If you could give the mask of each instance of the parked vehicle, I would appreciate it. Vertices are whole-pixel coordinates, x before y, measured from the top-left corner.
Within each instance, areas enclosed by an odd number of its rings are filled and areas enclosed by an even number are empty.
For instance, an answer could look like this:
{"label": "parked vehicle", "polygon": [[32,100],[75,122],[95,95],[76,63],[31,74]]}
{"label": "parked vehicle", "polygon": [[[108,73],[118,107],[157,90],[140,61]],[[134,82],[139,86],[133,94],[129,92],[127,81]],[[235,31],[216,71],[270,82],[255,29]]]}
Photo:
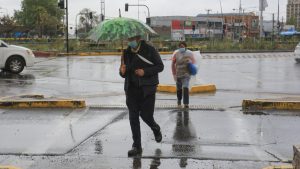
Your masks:
{"label": "parked vehicle", "polygon": [[9,45],[3,41],[1,39],[0,41],[0,69],[11,72],[12,73],[17,74],[23,71],[24,67],[27,66],[33,66],[34,64],[34,59],[35,57],[32,51],[32,50],[29,49],[24,47],[13,45]]}
{"label": "parked vehicle", "polygon": [[299,42],[295,49],[294,53],[295,55],[295,59],[297,63],[300,63],[300,44]]}

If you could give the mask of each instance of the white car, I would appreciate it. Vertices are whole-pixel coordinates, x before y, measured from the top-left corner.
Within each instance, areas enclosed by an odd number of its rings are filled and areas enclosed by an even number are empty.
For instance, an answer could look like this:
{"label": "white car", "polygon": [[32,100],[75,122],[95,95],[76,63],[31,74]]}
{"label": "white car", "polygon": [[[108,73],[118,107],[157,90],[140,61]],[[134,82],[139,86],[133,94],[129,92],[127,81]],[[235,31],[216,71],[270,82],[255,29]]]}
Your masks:
{"label": "white car", "polygon": [[32,51],[32,50],[29,49],[24,47],[13,45],[9,45],[1,40],[0,41],[0,69],[11,72],[12,73],[17,74],[23,71],[24,67],[27,66],[29,67],[34,65],[34,61],[35,57]]}
{"label": "white car", "polygon": [[300,63],[300,44],[299,42],[295,49],[294,53],[295,55],[295,59],[297,63]]}

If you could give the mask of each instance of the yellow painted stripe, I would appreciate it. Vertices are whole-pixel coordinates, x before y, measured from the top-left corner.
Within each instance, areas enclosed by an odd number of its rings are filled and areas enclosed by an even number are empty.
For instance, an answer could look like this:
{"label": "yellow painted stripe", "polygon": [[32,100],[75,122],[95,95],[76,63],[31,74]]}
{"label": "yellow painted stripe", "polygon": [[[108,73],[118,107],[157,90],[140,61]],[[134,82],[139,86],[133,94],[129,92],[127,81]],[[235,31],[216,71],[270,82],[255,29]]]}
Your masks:
{"label": "yellow painted stripe", "polygon": [[159,84],[157,87],[157,91],[161,92],[176,93],[176,86],[172,85],[167,85]]}
{"label": "yellow painted stripe", "polygon": [[242,106],[243,108],[243,110],[300,110],[300,102],[298,101],[279,101],[261,100],[243,100]]}
{"label": "yellow painted stripe", "polygon": [[[60,56],[121,56],[122,52],[82,52],[78,53],[68,53],[70,54],[65,53],[61,53]],[[162,55],[173,54],[173,52],[158,52]]]}
{"label": "yellow painted stripe", "polygon": [[[190,91],[191,94],[197,93],[214,92],[216,91],[216,86],[213,84],[209,84],[205,85],[201,85],[193,86]],[[159,84],[157,88],[157,91],[161,92],[176,93],[177,89],[176,91],[176,86],[172,85],[169,85]]]}
{"label": "yellow painted stripe", "polygon": [[269,166],[262,169],[293,169],[293,166],[291,165],[282,165],[280,166]]}
{"label": "yellow painted stripe", "polygon": [[0,101],[0,108],[82,108],[86,107],[85,101],[81,100],[54,100],[56,101],[48,100],[38,101],[34,100],[30,101],[2,101],[4,100]]}
{"label": "yellow painted stripe", "polygon": [[174,54],[173,53],[175,52],[169,52],[171,51],[167,52],[158,52],[162,55]]}
{"label": "yellow painted stripe", "polygon": [[211,92],[215,92],[216,90],[216,86],[213,84],[206,84],[208,85],[203,85],[193,86],[190,91],[190,93],[200,93]]}
{"label": "yellow painted stripe", "polygon": [[12,166],[1,166],[0,164],[0,169],[20,169],[20,168]]}

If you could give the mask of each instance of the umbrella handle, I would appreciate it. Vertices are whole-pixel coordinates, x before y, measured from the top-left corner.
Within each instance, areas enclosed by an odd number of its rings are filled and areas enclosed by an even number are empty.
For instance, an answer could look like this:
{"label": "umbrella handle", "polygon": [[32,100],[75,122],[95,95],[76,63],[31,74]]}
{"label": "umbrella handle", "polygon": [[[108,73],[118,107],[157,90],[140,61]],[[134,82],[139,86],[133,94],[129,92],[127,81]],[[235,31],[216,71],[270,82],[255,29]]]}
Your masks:
{"label": "umbrella handle", "polygon": [[122,65],[126,64],[124,62],[124,55],[122,51],[121,60],[121,65]]}
{"label": "umbrella handle", "polygon": [[121,65],[122,65],[126,64],[124,62],[124,51],[123,40],[121,41],[122,45],[122,49],[121,60]]}

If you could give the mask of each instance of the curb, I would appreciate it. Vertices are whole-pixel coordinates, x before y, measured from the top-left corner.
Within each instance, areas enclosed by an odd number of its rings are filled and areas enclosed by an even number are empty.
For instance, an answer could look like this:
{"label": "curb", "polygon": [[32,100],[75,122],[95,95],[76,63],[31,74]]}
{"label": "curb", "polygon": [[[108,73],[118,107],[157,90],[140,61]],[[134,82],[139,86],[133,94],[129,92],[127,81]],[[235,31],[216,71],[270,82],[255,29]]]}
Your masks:
{"label": "curb", "polygon": [[[192,94],[199,93],[216,92],[216,86],[213,84],[208,84],[204,85],[200,85],[194,86],[190,89],[190,93]],[[177,92],[176,87],[175,85],[169,85],[159,84],[157,87],[157,91],[160,92],[175,93]]]}
{"label": "curb", "polygon": [[9,101],[1,100],[0,103],[0,108],[74,108],[72,109],[79,108],[85,108],[86,106],[85,101],[81,100],[44,100],[40,101],[34,100],[25,101],[15,100]]}
{"label": "curb", "polygon": [[26,95],[8,96],[0,98],[0,108],[70,108],[74,109],[79,108],[85,108],[86,104],[84,100],[74,100],[70,99],[54,98],[45,98],[44,95],[36,94],[24,94]]}
{"label": "curb", "polygon": [[0,164],[0,169],[20,169],[20,168],[12,166],[1,166]]}
{"label": "curb", "polygon": [[[34,51],[35,56],[38,57],[48,57],[67,56],[115,56],[115,55],[119,56],[123,53],[119,52],[87,52],[69,53],[60,53],[56,51],[48,51],[50,52],[42,51]],[[282,52],[293,52],[293,50],[276,50],[252,51],[209,51],[201,50],[201,54],[205,54],[205,53],[209,54],[214,53],[265,53]],[[162,52],[158,52],[162,55],[173,54],[174,51],[160,51]]]}
{"label": "curb", "polygon": [[[65,53],[61,53],[57,56],[121,56],[122,54],[122,52],[80,52],[78,53],[68,53],[70,54]],[[169,54],[173,54],[173,52],[159,52],[159,54],[164,55]]]}
{"label": "curb", "polygon": [[300,101],[281,101],[263,100],[243,100],[242,105],[242,109],[245,110],[300,110]]}
{"label": "curb", "polygon": [[279,166],[271,166],[263,168],[264,169],[294,169],[292,165],[283,165]]}

